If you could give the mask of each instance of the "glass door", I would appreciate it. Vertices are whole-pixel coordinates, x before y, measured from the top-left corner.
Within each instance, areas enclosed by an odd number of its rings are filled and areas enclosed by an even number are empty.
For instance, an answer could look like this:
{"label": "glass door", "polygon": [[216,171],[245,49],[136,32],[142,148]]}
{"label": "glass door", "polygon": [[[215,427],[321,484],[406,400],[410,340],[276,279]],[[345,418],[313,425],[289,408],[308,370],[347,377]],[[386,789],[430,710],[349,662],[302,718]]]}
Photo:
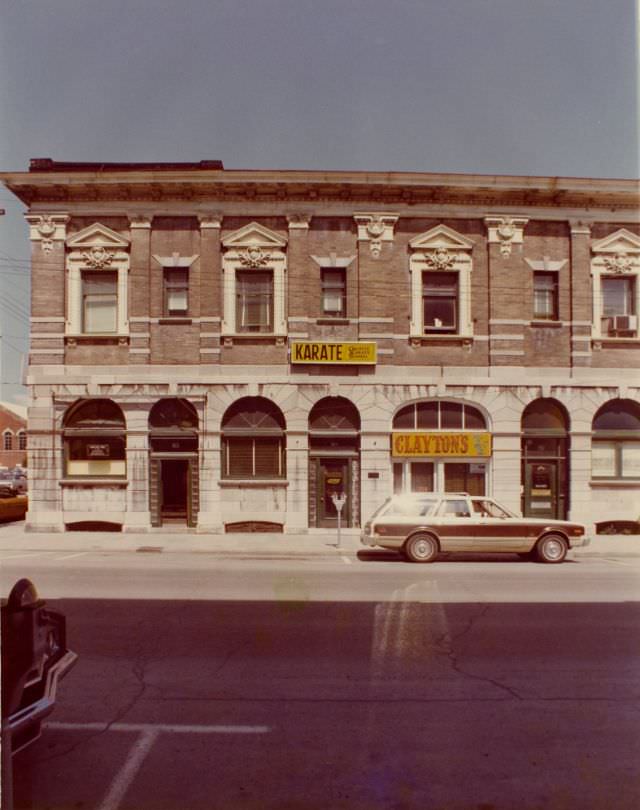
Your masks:
{"label": "glass door", "polygon": [[338,514],[331,496],[344,494],[346,498],[341,514],[341,525],[345,527],[349,526],[351,521],[350,509],[351,497],[351,491],[348,459],[337,459],[323,458],[318,460],[318,527],[337,527]]}
{"label": "glass door", "polygon": [[525,474],[525,515],[532,517],[557,519],[559,515],[558,482],[558,465],[556,461],[537,462],[527,462]]}

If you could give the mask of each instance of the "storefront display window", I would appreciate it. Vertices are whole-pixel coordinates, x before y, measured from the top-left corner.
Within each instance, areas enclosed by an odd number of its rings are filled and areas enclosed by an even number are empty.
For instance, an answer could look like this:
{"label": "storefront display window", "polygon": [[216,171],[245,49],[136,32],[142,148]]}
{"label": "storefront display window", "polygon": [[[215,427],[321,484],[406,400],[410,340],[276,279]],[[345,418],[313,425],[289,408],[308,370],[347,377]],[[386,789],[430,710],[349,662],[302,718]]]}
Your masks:
{"label": "storefront display window", "polygon": [[125,423],[124,416],[119,406],[109,399],[84,400],[68,409],[63,422],[63,435],[65,454],[65,475],[69,477],[124,477],[126,473],[125,434]]}
{"label": "storefront display window", "polygon": [[592,449],[592,479],[633,479],[640,478],[640,404],[632,400],[618,399],[605,404],[597,413],[593,420]]}
{"label": "storefront display window", "polygon": [[471,405],[453,401],[440,400],[413,403],[400,409],[393,420],[392,446],[394,493],[442,491],[453,492],[466,492],[476,495],[486,494],[488,469],[491,456],[491,434],[487,432],[485,417],[479,409]]}
{"label": "storefront display window", "polygon": [[283,415],[277,406],[268,400],[261,397],[246,397],[233,404],[224,415],[222,422],[222,476],[227,479],[279,479],[285,477],[285,423]]}

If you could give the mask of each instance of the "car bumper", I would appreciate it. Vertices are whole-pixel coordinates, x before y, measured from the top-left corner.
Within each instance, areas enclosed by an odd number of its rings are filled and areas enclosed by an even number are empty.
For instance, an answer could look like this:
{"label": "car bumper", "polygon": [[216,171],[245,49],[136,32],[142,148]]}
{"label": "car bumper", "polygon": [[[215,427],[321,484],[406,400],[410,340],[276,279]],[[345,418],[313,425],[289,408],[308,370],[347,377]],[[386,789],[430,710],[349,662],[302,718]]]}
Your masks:
{"label": "car bumper", "polygon": [[591,541],[591,536],[585,535],[581,537],[571,538],[570,541],[570,548],[576,548],[580,547],[582,548],[590,545]]}
{"label": "car bumper", "polygon": [[12,743],[12,754],[16,753],[40,737],[40,727],[42,720],[54,710],[58,682],[64,677],[74,665],[77,659],[77,654],[68,650],[46,673],[46,683],[42,697],[17,711],[8,718],[8,725]]}

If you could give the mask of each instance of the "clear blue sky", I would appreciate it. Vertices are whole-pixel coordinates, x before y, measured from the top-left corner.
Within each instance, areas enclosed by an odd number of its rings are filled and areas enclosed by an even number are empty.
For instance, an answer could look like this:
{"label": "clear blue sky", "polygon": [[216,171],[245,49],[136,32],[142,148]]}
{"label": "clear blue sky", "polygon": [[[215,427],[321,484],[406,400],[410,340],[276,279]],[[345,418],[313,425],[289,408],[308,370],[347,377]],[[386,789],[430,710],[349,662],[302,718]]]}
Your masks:
{"label": "clear blue sky", "polygon": [[[0,170],[26,170],[31,157],[51,157],[58,160],[121,161],[222,159],[227,168],[363,169],[638,178],[638,4],[630,0],[279,0],[3,0],[0,21]],[[19,397],[20,353],[26,351],[29,247],[21,206],[2,188],[0,205],[8,214],[0,219],[0,328],[4,335],[1,370],[5,400]]]}

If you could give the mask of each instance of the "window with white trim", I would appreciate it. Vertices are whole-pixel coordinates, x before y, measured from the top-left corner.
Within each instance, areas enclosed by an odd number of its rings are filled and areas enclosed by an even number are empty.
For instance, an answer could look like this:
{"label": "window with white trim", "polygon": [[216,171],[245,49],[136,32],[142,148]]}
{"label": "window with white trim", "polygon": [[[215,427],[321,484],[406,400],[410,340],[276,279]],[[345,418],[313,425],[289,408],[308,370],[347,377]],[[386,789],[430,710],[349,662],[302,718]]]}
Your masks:
{"label": "window with white trim", "polygon": [[343,268],[321,268],[322,308],[322,315],[326,317],[346,317],[346,270]]}
{"label": "window with white trim", "polygon": [[223,310],[222,333],[229,338],[250,334],[272,335],[281,338],[287,334],[286,311],[286,238],[256,222],[252,222],[222,239],[223,255]]}
{"label": "window with white trim", "polygon": [[117,332],[117,273],[110,271],[101,271],[83,270],[81,275],[82,283],[82,333],[87,334],[108,334]]}
{"label": "window with white trim", "polygon": [[188,312],[189,274],[188,268],[176,267],[163,267],[163,285],[164,291],[163,312],[166,317],[187,316]]}
{"label": "window with white trim", "polygon": [[236,270],[236,328],[237,332],[273,333],[273,272],[269,270],[260,271],[244,270]]}
{"label": "window with white trim", "polygon": [[64,474],[71,478],[109,477],[120,478],[126,476],[126,445],[124,416],[119,406],[109,399],[89,399],[77,402],[66,411],[63,422],[64,462]]}
{"label": "window with white trim", "polygon": [[13,448],[13,435],[11,431],[8,430],[3,433],[3,450],[7,451],[11,451]]}
{"label": "window with white trim", "polygon": [[615,339],[636,338],[640,337],[640,237],[626,229],[620,229],[604,238],[592,243],[591,273],[593,282],[593,314],[592,335],[593,339],[611,338]]}
{"label": "window with white trim", "polygon": [[470,296],[471,292],[472,252],[474,242],[445,225],[440,225],[410,241],[411,307],[410,336],[416,339],[426,337],[471,337],[473,333]]}

